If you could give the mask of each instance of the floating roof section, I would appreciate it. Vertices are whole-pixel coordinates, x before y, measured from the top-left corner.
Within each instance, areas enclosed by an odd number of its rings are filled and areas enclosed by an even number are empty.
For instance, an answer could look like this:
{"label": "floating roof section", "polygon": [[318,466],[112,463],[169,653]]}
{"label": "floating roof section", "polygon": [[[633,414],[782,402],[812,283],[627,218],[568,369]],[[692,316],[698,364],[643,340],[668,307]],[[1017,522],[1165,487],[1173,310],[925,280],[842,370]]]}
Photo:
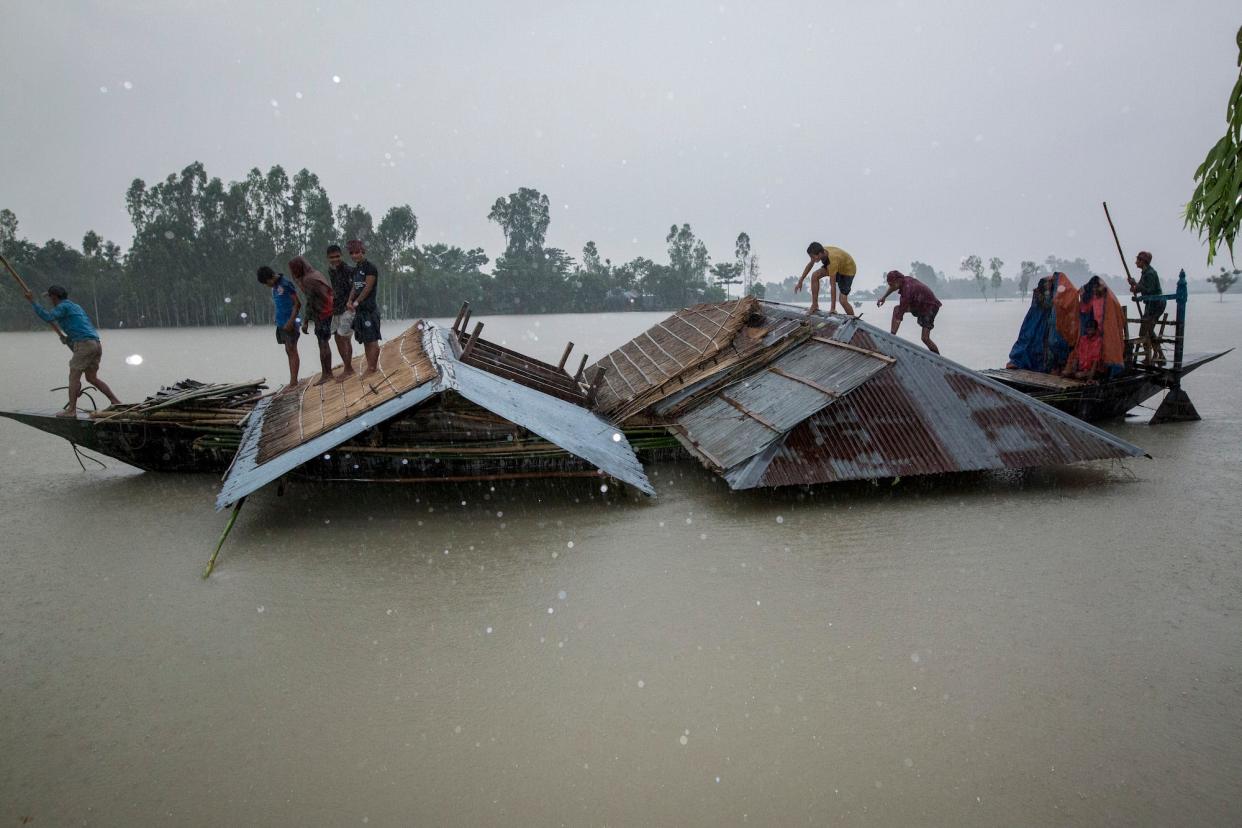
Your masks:
{"label": "floating roof section", "polygon": [[[976,470],[1029,467],[1143,455],[1141,449],[914,344],[858,320],[767,302],[755,302],[740,315],[736,303],[695,307],[695,314],[730,320],[719,328],[736,325],[732,342],[715,342],[696,359],[684,359],[663,383],[635,384],[628,400],[614,394],[610,406],[620,419],[665,424],[696,457],[737,489]],[[613,353],[633,354],[642,339],[670,325],[684,311]]]}
{"label": "floating roof section", "polygon": [[308,379],[306,389],[260,401],[251,415],[236,456],[216,501],[218,510],[226,507],[306,462],[438,394],[451,391],[536,434],[649,495],[655,494],[627,440],[618,428],[584,408],[461,361],[455,334],[421,321],[381,348],[380,378],[354,379],[342,384],[346,392],[338,398],[332,383],[316,386]]}
{"label": "floating roof section", "polygon": [[894,362],[892,357],[813,337],[787,352],[749,376],[722,389],[676,420],[674,432],[681,442],[715,471],[722,472],[761,452],[774,442],[781,441],[787,433],[810,415],[830,405]]}
{"label": "floating roof section", "polygon": [[[735,489],[954,472],[1032,467],[1145,455],[1142,449],[912,343],[859,320],[829,317],[835,330],[831,339],[894,358],[890,367],[874,373],[849,392],[806,417],[784,436],[750,459],[729,469],[724,476]],[[764,313],[789,317],[806,312],[765,302]]]}
{"label": "floating roof section", "polygon": [[728,302],[696,305],[679,311],[618,348],[586,369],[584,376],[592,378],[600,367],[606,369],[595,403],[595,410],[624,422],[627,418],[689,382],[708,368],[714,370],[722,359],[736,358],[746,343],[737,342],[737,335],[754,311],[757,300],[748,297]]}

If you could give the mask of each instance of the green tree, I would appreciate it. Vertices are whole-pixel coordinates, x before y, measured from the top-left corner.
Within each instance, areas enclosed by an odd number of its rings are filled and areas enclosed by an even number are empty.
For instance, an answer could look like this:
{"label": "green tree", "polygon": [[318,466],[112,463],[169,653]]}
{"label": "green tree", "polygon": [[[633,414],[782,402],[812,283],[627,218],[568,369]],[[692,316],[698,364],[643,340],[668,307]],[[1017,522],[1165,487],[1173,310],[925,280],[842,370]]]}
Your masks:
{"label": "green tree", "polygon": [[669,257],[669,271],[662,295],[657,295],[661,307],[679,307],[706,300],[709,295],[705,278],[711,262],[705,244],[696,238],[689,224],[685,223],[680,227],[672,225],[666,239]]}
{"label": "green tree", "polygon": [[1036,277],[1040,270],[1039,266],[1033,261],[1025,260],[1020,263],[1019,282],[1019,293],[1024,296],[1027,294],[1031,280]]}
{"label": "green tree", "polygon": [[1238,269],[1228,270],[1223,265],[1220,269],[1220,273],[1206,278],[1209,283],[1213,284],[1218,293],[1219,301],[1223,302],[1223,296],[1239,279],[1242,274],[1242,270]]}
{"label": "green tree", "polygon": [[1236,40],[1239,52],[1237,62],[1239,73],[1226,107],[1225,118],[1227,127],[1224,135],[1212,148],[1193,176],[1197,185],[1184,211],[1185,225],[1207,238],[1208,248],[1207,263],[1211,264],[1219,247],[1223,244],[1228,248],[1232,260],[1234,244],[1242,224],[1242,28],[1238,29]]}
{"label": "green tree", "polygon": [[741,270],[742,266],[736,262],[722,262],[714,265],[710,268],[710,272],[714,278],[716,284],[723,288],[727,300],[731,295],[730,286],[742,282]]}
{"label": "green tree", "polygon": [[959,268],[961,271],[971,273],[979,290],[986,301],[986,291],[987,283],[984,277],[984,267],[981,259],[978,255],[972,254],[962,260]]}
{"label": "green tree", "polygon": [[992,257],[989,261],[989,268],[991,272],[991,282],[994,300],[998,295],[1003,282],[1001,272],[1004,262],[998,257]]}
{"label": "green tree", "polygon": [[742,295],[747,295],[754,280],[754,274],[751,267],[752,258],[751,239],[745,231],[739,233],[735,241],[735,263],[737,267],[737,272],[743,283]]}
{"label": "green tree", "polygon": [[934,289],[937,287],[937,271],[930,265],[920,261],[913,261],[910,266],[910,274],[925,284]]}

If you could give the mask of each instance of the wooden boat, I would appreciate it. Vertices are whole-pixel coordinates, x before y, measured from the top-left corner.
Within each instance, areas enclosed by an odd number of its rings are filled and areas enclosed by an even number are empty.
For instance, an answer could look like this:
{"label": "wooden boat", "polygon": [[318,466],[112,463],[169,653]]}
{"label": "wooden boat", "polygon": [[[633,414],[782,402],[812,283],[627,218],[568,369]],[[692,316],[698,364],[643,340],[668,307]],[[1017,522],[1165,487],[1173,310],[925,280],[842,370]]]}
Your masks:
{"label": "wooden boat", "polygon": [[[1176,302],[1176,315],[1171,321],[1166,313],[1155,325],[1155,335],[1161,346],[1172,345],[1173,359],[1169,362],[1147,363],[1137,357],[1139,338],[1129,336],[1130,325],[1139,326],[1142,320],[1124,315],[1126,363],[1123,373],[1119,376],[1098,381],[1087,381],[1034,371],[1008,368],[984,370],[980,373],[1089,423],[1124,417],[1130,411],[1163,391],[1168,392],[1151,419],[1152,424],[1199,420],[1199,416],[1185,391],[1181,387],[1182,378],[1197,368],[1223,356],[1229,351],[1184,354],[1188,293],[1184,269],[1179,275],[1178,286],[1174,294],[1153,298]],[[1167,335],[1171,325],[1174,332],[1172,336]]]}

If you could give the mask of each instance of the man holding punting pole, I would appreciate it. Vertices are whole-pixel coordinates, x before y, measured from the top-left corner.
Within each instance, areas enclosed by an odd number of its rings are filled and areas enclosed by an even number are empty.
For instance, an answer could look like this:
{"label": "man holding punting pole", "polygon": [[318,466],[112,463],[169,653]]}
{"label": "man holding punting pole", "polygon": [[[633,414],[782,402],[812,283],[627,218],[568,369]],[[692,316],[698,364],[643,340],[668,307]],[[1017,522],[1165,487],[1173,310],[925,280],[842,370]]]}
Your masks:
{"label": "man holding punting pole", "polygon": [[1145,361],[1152,365],[1153,350],[1156,356],[1154,364],[1163,364],[1165,360],[1163,351],[1155,336],[1155,325],[1166,308],[1166,300],[1147,298],[1161,296],[1163,293],[1158,274],[1151,265],[1152,253],[1142,250],[1136,257],[1135,264],[1141,271],[1139,281],[1129,280],[1131,291],[1137,300],[1141,301],[1143,306],[1139,335],[1140,344],[1143,350]]}
{"label": "man holding punting pole", "polygon": [[73,355],[69,362],[68,405],[58,416],[77,417],[77,402],[82,390],[82,379],[84,375],[87,381],[104,394],[114,406],[121,403],[107,384],[100,379],[97,373],[101,363],[102,347],[98,333],[84,310],[77,304],[69,300],[67,289],[58,285],[51,285],[45,294],[51,302],[53,308],[49,311],[36,301],[32,291],[24,289],[24,295],[36,314],[44,321],[58,326],[62,332],[62,340],[71,348]]}

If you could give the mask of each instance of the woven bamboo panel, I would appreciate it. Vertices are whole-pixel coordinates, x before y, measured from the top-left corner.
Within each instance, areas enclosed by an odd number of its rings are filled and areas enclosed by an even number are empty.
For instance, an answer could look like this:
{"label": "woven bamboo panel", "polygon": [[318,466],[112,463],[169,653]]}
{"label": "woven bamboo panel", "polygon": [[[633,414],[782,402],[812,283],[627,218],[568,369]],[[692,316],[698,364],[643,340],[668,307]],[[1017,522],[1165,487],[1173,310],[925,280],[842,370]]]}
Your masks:
{"label": "woven bamboo panel", "polygon": [[675,380],[729,346],[756,306],[752,296],[728,302],[698,305],[682,309],[598,361],[584,372],[588,382],[598,366],[606,369],[595,407],[600,413],[615,414],[641,400],[660,397],[651,393]]}
{"label": "woven bamboo panel", "polygon": [[381,345],[377,372],[363,379],[362,374],[366,367],[365,358],[361,356],[353,360],[355,375],[344,382],[329,381],[318,385],[321,374],[316,374],[274,399],[266,415],[259,447],[258,462],[263,463],[392,399],[437,378],[438,374],[423,345],[424,325],[420,320],[398,337]]}

